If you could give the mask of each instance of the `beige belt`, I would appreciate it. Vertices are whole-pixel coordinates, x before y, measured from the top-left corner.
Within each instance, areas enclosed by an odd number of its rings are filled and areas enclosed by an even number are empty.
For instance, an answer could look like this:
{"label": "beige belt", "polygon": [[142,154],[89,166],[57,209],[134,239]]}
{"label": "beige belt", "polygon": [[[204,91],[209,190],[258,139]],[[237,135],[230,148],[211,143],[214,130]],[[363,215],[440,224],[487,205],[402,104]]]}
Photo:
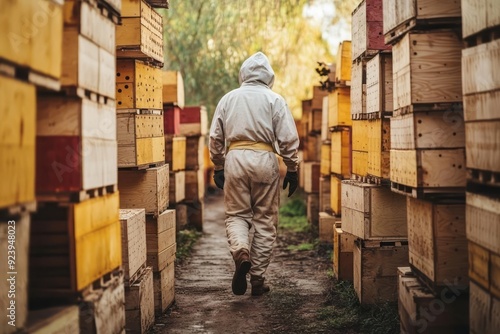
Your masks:
{"label": "beige belt", "polygon": [[242,141],[235,141],[231,142],[228,151],[235,149],[244,149],[257,150],[261,150],[271,152],[275,152],[273,148],[270,144],[262,142],[249,141],[245,140],[240,140]]}

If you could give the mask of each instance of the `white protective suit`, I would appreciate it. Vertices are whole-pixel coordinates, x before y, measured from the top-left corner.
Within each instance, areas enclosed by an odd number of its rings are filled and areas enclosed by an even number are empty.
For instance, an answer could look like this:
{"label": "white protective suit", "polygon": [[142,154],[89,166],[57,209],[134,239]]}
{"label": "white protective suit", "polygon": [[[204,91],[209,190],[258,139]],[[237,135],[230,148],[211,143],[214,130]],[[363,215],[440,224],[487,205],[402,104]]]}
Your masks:
{"label": "white protective suit", "polygon": [[[239,77],[240,87],[226,94],[220,101],[215,111],[210,130],[210,156],[217,170],[224,169],[225,181],[224,189],[226,212],[226,231],[230,250],[233,255],[240,249],[249,249],[252,266],[250,270],[250,275],[263,276],[269,264],[276,235],[276,228],[278,221],[279,195],[279,166],[276,154],[259,148],[241,147],[227,149],[230,143],[253,142],[270,144],[281,156],[289,171],[297,171],[299,140],[296,127],[290,111],[283,97],[271,90],[274,82],[274,72],[266,56],[259,51],[246,60],[241,67]],[[251,247],[249,247],[249,229],[254,225],[254,234]]]}

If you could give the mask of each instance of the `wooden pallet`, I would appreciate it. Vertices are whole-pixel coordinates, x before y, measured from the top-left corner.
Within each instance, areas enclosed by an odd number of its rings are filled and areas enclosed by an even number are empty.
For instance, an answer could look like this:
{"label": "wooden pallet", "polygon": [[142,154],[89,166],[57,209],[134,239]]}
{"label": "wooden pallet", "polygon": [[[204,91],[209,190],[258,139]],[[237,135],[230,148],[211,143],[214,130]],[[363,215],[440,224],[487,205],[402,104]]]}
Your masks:
{"label": "wooden pallet", "polygon": [[153,109],[117,109],[116,112],[118,114],[128,114],[147,115],[162,115],[164,114],[163,110]]}
{"label": "wooden pallet", "polygon": [[489,171],[467,168],[468,188],[470,183],[472,187],[475,185],[482,185],[494,188],[498,189],[500,186],[500,172]]}
{"label": "wooden pallet", "polygon": [[36,197],[39,202],[47,202],[70,203],[78,203],[89,199],[98,197],[114,193],[118,190],[117,185],[115,184],[92,189],[83,190],[76,192],[47,193],[36,194]]}
{"label": "wooden pallet", "polygon": [[0,208],[0,217],[13,217],[20,216],[26,213],[28,213],[35,212],[37,208],[37,202],[35,201],[29,201],[31,202],[19,203],[3,208]]}
{"label": "wooden pallet", "polygon": [[367,120],[368,118],[367,114],[365,113],[354,113],[356,114],[351,114],[352,121],[353,120]]}
{"label": "wooden pallet", "polygon": [[124,282],[126,287],[131,286],[136,283],[139,279],[141,277],[142,277],[145,272],[147,267],[147,263],[145,262],[144,262],[137,271],[133,274]]}
{"label": "wooden pallet", "polygon": [[25,82],[29,82],[37,86],[42,87],[51,91],[59,91],[61,87],[60,80],[39,73],[27,67],[25,67],[0,59],[0,74],[2,74]]}
{"label": "wooden pallet", "polygon": [[488,43],[495,40],[500,39],[500,27],[498,26],[496,27],[490,28],[482,31],[474,35],[464,38],[465,43],[468,48],[476,46],[482,44]]}
{"label": "wooden pallet", "polygon": [[434,200],[439,199],[448,199],[463,198],[465,195],[465,188],[460,187],[452,188],[439,187],[435,188],[416,188],[391,181],[391,190],[394,192],[399,193],[403,195],[410,196],[414,198]]}
{"label": "wooden pallet", "polygon": [[431,104],[415,104],[403,107],[395,110],[391,116],[399,116],[411,113],[419,112],[440,111],[449,111],[455,114],[463,114],[463,103],[433,103]]}
{"label": "wooden pallet", "polygon": [[403,239],[397,238],[399,239],[391,238],[385,238],[381,239],[372,239],[368,240],[358,239],[358,241],[363,247],[368,248],[389,247],[395,247],[408,246],[408,241],[407,239]]}
{"label": "wooden pallet", "polygon": [[444,18],[422,19],[411,18],[385,34],[384,38],[386,44],[395,45],[408,31],[417,29],[420,30],[434,30],[446,28],[461,28],[461,18]]}
{"label": "wooden pallet", "polygon": [[458,290],[463,294],[467,295],[469,288],[469,282],[467,278],[465,285],[463,280],[459,282],[458,278],[455,278],[455,281],[446,281],[446,285],[441,285],[437,284],[430,279],[411,263],[409,265],[412,271],[422,284],[434,294],[438,295],[442,293],[443,291],[447,291],[451,288]]}

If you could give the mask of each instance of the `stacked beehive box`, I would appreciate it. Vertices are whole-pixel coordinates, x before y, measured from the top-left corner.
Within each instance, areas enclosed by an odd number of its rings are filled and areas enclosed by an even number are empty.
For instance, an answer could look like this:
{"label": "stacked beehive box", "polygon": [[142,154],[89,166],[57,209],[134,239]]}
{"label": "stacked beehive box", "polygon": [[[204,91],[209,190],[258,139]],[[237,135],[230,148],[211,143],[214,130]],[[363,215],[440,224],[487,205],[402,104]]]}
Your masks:
{"label": "stacked beehive box", "polygon": [[320,174],[320,169],[322,157],[322,135],[321,137],[323,117],[322,115],[323,107],[323,100],[327,93],[321,86],[312,86],[312,99],[302,101],[302,121],[301,123],[303,136],[300,140],[304,141],[303,156],[303,160],[300,169],[302,176],[302,186],[307,195],[307,214],[308,220],[313,226],[318,226],[319,222],[319,210],[320,203],[319,196]]}
{"label": "stacked beehive box", "polygon": [[[145,332],[154,322],[154,315],[163,313],[174,300],[174,278],[173,259],[175,255],[175,229],[170,228],[175,222],[175,212],[168,210],[171,164],[165,164],[165,152],[163,98],[163,29],[162,16],[152,7],[164,7],[168,5],[168,0],[157,3],[142,1],[122,0],[122,24],[117,28],[116,47],[117,55],[116,86],[118,119],[117,123],[118,143],[118,179],[120,190],[120,207],[130,213],[134,209],[144,210],[145,217],[140,218],[142,227],[130,235],[130,240],[122,242],[128,248],[123,252],[131,257],[127,260],[137,263],[134,267],[140,266],[135,273],[130,272],[129,278],[126,282],[126,330],[134,332]],[[131,230],[138,224],[124,212],[122,224],[130,226]],[[135,252],[137,233],[145,235],[141,239],[141,252]]]}
{"label": "stacked beehive box", "polygon": [[353,273],[354,287],[361,303],[375,303],[381,301],[397,301],[397,267],[408,263],[407,230],[406,222],[405,197],[391,192],[386,181],[389,175],[389,119],[385,118],[392,114],[391,104],[386,101],[392,98],[392,72],[390,46],[385,45],[382,33],[382,0],[364,0],[352,13],[352,72],[350,117],[352,121],[352,144],[351,148],[352,166],[351,180],[342,181],[341,199],[342,211],[342,235],[351,235],[353,255]]}
{"label": "stacked beehive box", "polygon": [[[48,47],[57,48],[48,41],[55,37],[55,43],[61,43],[63,57],[50,54],[40,57],[55,62],[61,73],[61,90],[57,94],[41,90],[37,96],[36,151],[36,192],[39,205],[37,213],[33,214],[30,235],[30,262],[29,267],[30,281],[30,308],[45,307],[52,304],[79,303],[80,330],[84,332],[87,328],[114,333],[123,332],[125,321],[123,302],[124,298],[123,275],[121,268],[121,240],[118,216],[118,200],[116,166],[116,128],[114,80],[115,59],[114,36],[120,9],[107,2],[89,4],[81,1],[66,1],[58,14],[53,7],[48,7],[46,12],[52,15],[47,21],[52,28],[46,42]],[[71,317],[70,313],[63,312],[59,315]],[[104,323],[103,318],[114,320]]]}
{"label": "stacked beehive box", "polygon": [[500,65],[500,41],[497,37],[500,30],[500,7],[496,2],[490,1],[477,2],[468,0],[463,0],[462,5],[463,37],[467,46],[462,52],[462,75],[466,146],[467,182],[465,227],[469,248],[470,305],[470,333],[498,333],[500,329],[500,202],[498,191],[500,168],[500,150],[498,137],[500,133],[500,114],[497,107],[500,100],[500,77],[497,69]]}
{"label": "stacked beehive box", "polygon": [[[427,330],[454,331],[467,329],[467,294],[464,290],[468,287],[467,268],[467,244],[465,236],[465,205],[464,201],[466,177],[465,169],[464,132],[460,70],[460,58],[462,43],[460,37],[460,3],[456,1],[427,2],[418,0],[406,1],[384,0],[384,31],[385,41],[393,46],[392,70],[393,74],[393,116],[390,121],[390,178],[392,190],[407,196],[406,204],[407,214],[410,271],[402,267],[399,273],[399,305],[402,331],[411,333],[421,331],[419,323],[425,323]],[[423,312],[413,310],[427,310],[432,303],[449,304],[453,298],[452,306],[446,306],[447,312],[437,313],[431,308],[436,321],[430,321]],[[448,311],[453,309],[453,317]]]}

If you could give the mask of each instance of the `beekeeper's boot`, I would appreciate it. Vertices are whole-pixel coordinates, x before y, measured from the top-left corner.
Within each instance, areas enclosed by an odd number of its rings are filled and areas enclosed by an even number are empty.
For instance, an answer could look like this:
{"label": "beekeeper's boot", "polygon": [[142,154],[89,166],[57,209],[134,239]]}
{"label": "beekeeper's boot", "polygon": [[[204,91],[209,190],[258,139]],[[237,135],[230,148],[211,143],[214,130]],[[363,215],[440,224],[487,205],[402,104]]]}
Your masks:
{"label": "beekeeper's boot", "polygon": [[270,287],[264,283],[265,279],[264,277],[251,275],[251,279],[250,280],[252,287],[252,293],[251,291],[252,296],[259,296],[270,291]]}
{"label": "beekeeper's boot", "polygon": [[235,295],[241,295],[245,294],[247,287],[247,281],[246,276],[250,269],[251,265],[249,253],[247,249],[240,249],[235,253],[233,257],[235,262],[235,271],[233,276],[232,285],[232,290]]}

